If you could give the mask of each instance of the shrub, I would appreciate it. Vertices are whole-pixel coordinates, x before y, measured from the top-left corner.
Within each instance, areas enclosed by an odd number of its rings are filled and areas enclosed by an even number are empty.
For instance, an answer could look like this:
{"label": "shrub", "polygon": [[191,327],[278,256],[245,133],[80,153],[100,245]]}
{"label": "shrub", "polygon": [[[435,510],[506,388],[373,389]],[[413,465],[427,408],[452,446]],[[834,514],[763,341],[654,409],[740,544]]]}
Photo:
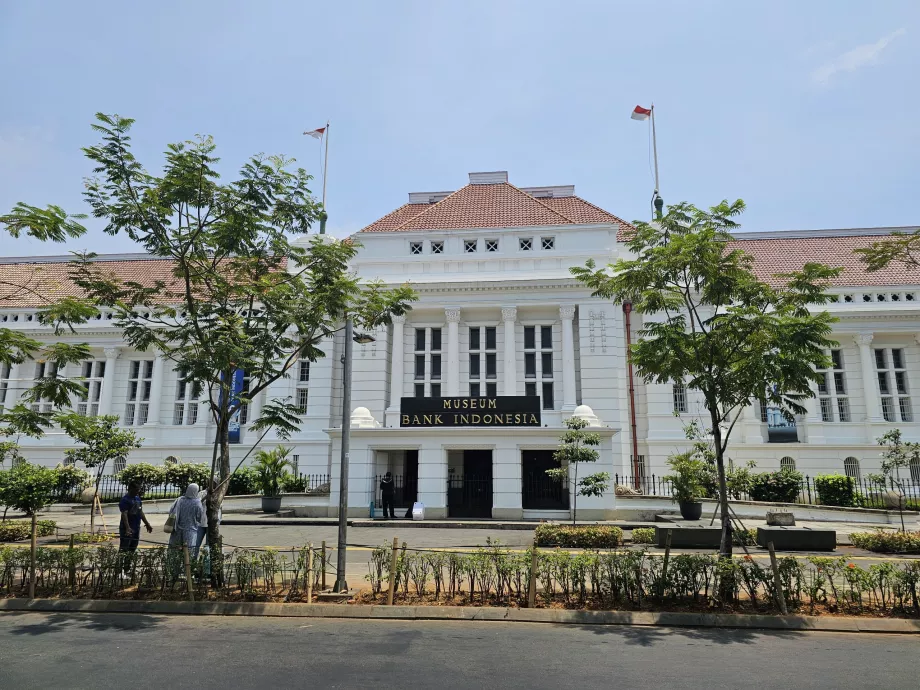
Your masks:
{"label": "shrub", "polygon": [[58,465],[55,469],[57,476],[57,483],[56,490],[59,497],[68,497],[81,491],[92,483],[91,475],[87,472],[72,465]]}
{"label": "shrub", "polygon": [[635,544],[651,544],[655,542],[655,528],[637,528],[632,530],[632,542]]}
{"label": "shrub", "polygon": [[793,503],[799,494],[803,477],[800,472],[784,469],[779,471],[754,474],[750,479],[749,494],[752,500],[759,501],[789,503]]}
{"label": "shrub", "polygon": [[228,495],[254,495],[259,493],[259,475],[255,468],[251,467],[245,467],[237,470],[231,475],[228,485]]}
{"label": "shrub", "polygon": [[756,529],[749,528],[747,529],[737,529],[732,531],[732,537],[733,545],[738,546],[756,546],[756,538],[757,534]]}
{"label": "shrub", "polygon": [[[18,521],[6,521],[0,522],[0,542],[6,542],[21,541],[29,539],[31,526],[29,521],[16,520]],[[54,535],[57,527],[55,520],[51,520],[37,520],[37,537],[44,537]]]}
{"label": "shrub", "polygon": [[534,536],[536,546],[559,546],[569,548],[614,548],[623,544],[623,531],[619,527],[604,525],[579,525],[575,526],[545,523],[538,526]]}
{"label": "shrub", "polygon": [[893,553],[920,554],[920,531],[908,532],[902,532],[891,530],[878,530],[870,533],[856,533],[850,534],[850,539],[853,546],[863,549],[880,553]]}
{"label": "shrub", "polygon": [[282,489],[284,493],[306,493],[309,487],[309,476],[289,474],[282,480]]}
{"label": "shrub", "polygon": [[135,483],[145,488],[155,486],[166,483],[166,474],[164,466],[158,466],[147,463],[136,463],[125,466],[127,467],[117,475],[120,481],[126,486],[128,486]]}
{"label": "shrub", "polygon": [[858,503],[853,480],[845,475],[832,474],[830,475],[820,475],[815,478],[814,483],[819,503],[823,505],[852,507]]}
{"label": "shrub", "polygon": [[191,483],[197,484],[200,489],[205,489],[210,481],[211,471],[210,466],[206,464],[186,463],[176,463],[165,466],[165,470],[166,482],[174,485],[184,492]]}

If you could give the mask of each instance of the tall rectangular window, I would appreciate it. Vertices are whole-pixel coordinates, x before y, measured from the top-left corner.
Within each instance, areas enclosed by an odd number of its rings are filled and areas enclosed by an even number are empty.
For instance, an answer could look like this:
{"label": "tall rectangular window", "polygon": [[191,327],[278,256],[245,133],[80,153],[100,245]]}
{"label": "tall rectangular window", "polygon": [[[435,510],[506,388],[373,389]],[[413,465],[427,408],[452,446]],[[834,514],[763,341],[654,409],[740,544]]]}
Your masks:
{"label": "tall rectangular window", "polygon": [[884,419],[889,422],[911,422],[913,417],[903,348],[879,348],[874,351],[876,364],[878,385],[881,399],[882,414]]}
{"label": "tall rectangular window", "polygon": [[538,390],[542,400],[542,408],[548,410],[554,409],[554,375],[553,326],[524,326],[524,336],[525,395],[538,395]]}
{"label": "tall rectangular window", "polygon": [[685,384],[681,381],[674,382],[672,387],[673,407],[674,412],[678,414],[687,413],[688,409],[687,398],[687,392]]}
{"label": "tall rectangular window", "polygon": [[[34,377],[35,380],[56,378],[58,374],[58,366],[56,362],[47,362],[36,362]],[[48,413],[52,412],[53,404],[49,398],[43,397],[38,401],[31,404],[31,409],[35,412]]]}
{"label": "tall rectangular window", "polygon": [[[12,365],[5,363],[0,363],[0,413],[4,410],[7,405],[12,406],[12,402],[14,395],[14,385],[11,379]],[[9,395],[9,404],[7,399]]]}
{"label": "tall rectangular window", "polygon": [[441,391],[440,383],[442,375],[442,328],[415,328],[414,370],[415,388],[415,397],[440,397]]}
{"label": "tall rectangular window", "polygon": [[297,377],[295,391],[295,398],[294,402],[298,410],[298,414],[303,415],[307,414],[307,409],[309,393],[310,369],[310,360],[305,357],[301,357],[298,362]]}
{"label": "tall rectangular window", "polygon": [[469,328],[469,388],[471,397],[484,396],[493,397],[497,395],[497,328],[488,326],[484,327],[475,326]]}
{"label": "tall rectangular window", "polygon": [[105,370],[106,362],[102,360],[90,360],[82,362],[82,391],[79,397],[76,410],[78,414],[85,416],[98,416],[99,405]]}
{"label": "tall rectangular window", "polygon": [[847,422],[851,421],[846,374],[844,370],[844,362],[841,350],[830,350],[831,368],[817,372],[818,376],[817,386],[818,392],[818,399],[822,421],[827,422]]}
{"label": "tall rectangular window", "polygon": [[150,396],[152,386],[153,360],[131,360],[129,364],[128,391],[123,424],[127,426],[139,426],[146,423],[148,415]]}
{"label": "tall rectangular window", "polygon": [[192,425],[197,422],[198,416],[199,399],[201,395],[201,388],[199,384],[188,379],[180,372],[177,376],[176,398],[174,403],[173,420],[173,425]]}

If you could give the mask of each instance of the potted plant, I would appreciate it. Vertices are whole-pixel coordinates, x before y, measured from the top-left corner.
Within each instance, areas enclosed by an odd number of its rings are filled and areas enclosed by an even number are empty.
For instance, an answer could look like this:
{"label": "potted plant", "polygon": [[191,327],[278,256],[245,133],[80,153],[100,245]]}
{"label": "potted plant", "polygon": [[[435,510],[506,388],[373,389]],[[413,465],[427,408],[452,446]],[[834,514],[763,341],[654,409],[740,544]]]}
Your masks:
{"label": "potted plant", "polygon": [[287,457],[292,448],[280,446],[272,451],[258,451],[255,456],[255,460],[253,466],[257,473],[259,485],[262,495],[262,511],[268,513],[274,513],[280,510],[282,498],[282,489],[283,483],[290,473],[292,466]]}
{"label": "potted plant", "polygon": [[667,461],[674,473],[663,478],[671,483],[673,500],[678,503],[682,517],[687,520],[699,520],[702,514],[702,503],[699,499],[704,495],[703,481],[707,467],[705,462],[697,457],[693,451],[671,455]]}

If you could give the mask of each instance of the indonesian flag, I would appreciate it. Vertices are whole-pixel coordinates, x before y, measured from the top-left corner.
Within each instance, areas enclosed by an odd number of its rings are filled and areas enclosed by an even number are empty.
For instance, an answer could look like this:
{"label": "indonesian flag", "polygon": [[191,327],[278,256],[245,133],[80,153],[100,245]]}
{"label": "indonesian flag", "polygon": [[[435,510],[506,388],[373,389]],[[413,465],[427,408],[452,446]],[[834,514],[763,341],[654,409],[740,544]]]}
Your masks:
{"label": "indonesian flag", "polygon": [[631,114],[631,119],[642,121],[649,119],[651,113],[651,109],[647,109],[637,105]]}
{"label": "indonesian flag", "polygon": [[311,131],[306,131],[302,134],[308,135],[316,139],[322,139],[323,136],[326,130],[326,127],[322,127]]}

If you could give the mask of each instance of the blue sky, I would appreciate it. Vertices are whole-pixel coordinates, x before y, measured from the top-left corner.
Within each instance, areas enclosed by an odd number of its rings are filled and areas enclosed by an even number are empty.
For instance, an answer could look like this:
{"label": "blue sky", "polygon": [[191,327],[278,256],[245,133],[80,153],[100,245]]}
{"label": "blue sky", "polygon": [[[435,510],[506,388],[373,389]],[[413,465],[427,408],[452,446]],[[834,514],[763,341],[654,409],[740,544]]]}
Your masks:
{"label": "blue sky", "polygon": [[[313,2],[161,1],[150,3],[0,0],[0,211],[21,200],[36,204],[59,203],[72,212],[84,211],[81,179],[91,171],[79,148],[97,141],[89,126],[96,110],[135,117],[134,152],[152,170],[158,169],[166,143],[208,132],[215,136],[225,179],[253,152],[285,153],[317,173],[320,144],[301,133],[331,121],[328,203],[332,231],[350,234],[406,201],[409,191],[452,190],[464,185],[468,171],[509,170],[511,182],[523,186],[575,183],[576,193],[626,219],[646,218],[652,189],[647,124],[628,119],[633,106],[656,104],[662,194],[667,202],[686,200],[702,205],[740,196],[749,204],[743,227],[753,230],[909,225],[920,223],[913,201],[920,181],[920,92],[915,87],[920,58],[920,2],[904,1],[647,2],[516,0]],[[65,247],[5,239],[0,255],[58,254],[73,248],[109,252],[134,250],[129,240],[105,236],[91,218],[91,233]]]}

